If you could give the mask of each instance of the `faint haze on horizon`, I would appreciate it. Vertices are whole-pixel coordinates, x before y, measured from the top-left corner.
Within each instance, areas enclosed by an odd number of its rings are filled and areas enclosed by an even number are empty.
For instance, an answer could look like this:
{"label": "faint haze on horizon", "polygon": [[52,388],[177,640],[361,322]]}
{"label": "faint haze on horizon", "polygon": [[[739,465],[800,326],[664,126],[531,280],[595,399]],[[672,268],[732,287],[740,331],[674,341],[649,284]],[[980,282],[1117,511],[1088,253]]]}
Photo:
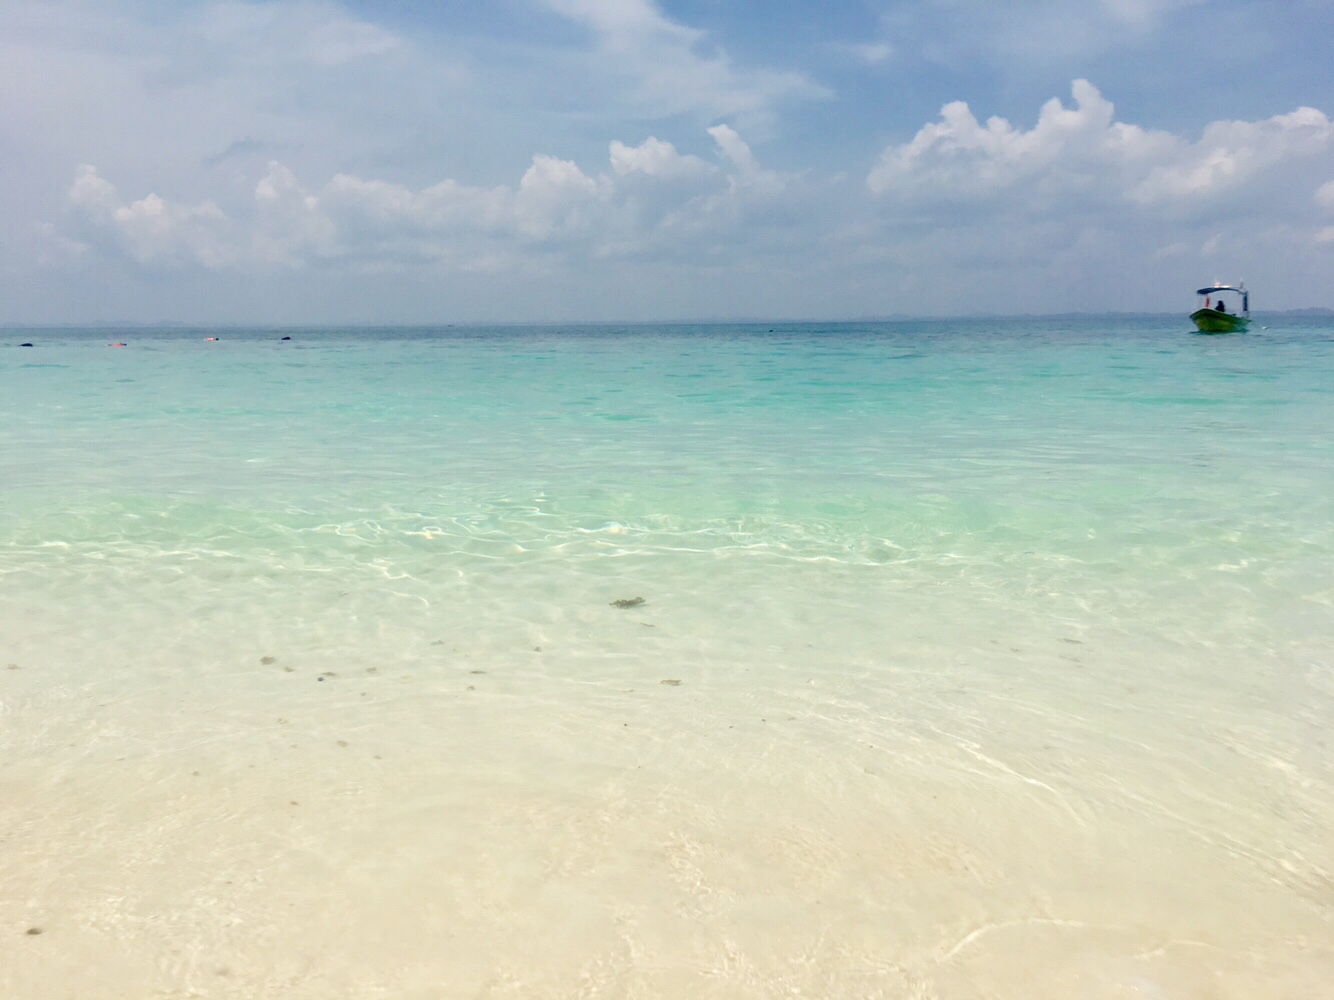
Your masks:
{"label": "faint haze on horizon", "polygon": [[1257,312],[1334,306],[1334,75],[1334,0],[1293,0],[1279,17],[1256,0],[1015,0],[879,0],[742,5],[703,0],[506,0],[474,5],[434,5],[405,0],[174,3],[10,0],[0,16],[0,324],[98,323],[360,325],[843,319],[1188,310],[1200,285],[1245,280]]}

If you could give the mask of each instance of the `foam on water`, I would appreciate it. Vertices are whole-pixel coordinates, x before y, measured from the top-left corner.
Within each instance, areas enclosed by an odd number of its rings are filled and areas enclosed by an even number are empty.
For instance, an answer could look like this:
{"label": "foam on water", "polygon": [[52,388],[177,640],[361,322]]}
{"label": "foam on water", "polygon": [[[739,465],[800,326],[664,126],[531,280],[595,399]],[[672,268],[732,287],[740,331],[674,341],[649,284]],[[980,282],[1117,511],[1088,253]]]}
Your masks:
{"label": "foam on water", "polygon": [[1328,731],[1334,712],[1330,328],[1309,322],[1226,339],[1190,336],[1176,320],[756,328],[363,331],[217,332],[31,331],[35,349],[0,349],[0,443],[6,478],[0,521],[0,818],[0,995],[27,997],[444,997],[469,996],[1306,997],[1334,981],[1334,804]]}

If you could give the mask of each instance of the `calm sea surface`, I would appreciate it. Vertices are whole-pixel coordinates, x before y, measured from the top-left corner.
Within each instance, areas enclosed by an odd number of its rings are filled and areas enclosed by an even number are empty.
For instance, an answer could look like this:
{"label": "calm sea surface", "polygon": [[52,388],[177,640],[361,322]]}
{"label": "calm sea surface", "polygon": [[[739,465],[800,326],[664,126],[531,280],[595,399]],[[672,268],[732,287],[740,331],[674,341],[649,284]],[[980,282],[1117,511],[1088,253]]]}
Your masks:
{"label": "calm sea surface", "polygon": [[1334,320],[1273,319],[1246,335],[1198,336],[1183,317],[753,326],[0,331],[0,997],[376,1000],[515,997],[1146,998],[1318,998],[1334,977]]}

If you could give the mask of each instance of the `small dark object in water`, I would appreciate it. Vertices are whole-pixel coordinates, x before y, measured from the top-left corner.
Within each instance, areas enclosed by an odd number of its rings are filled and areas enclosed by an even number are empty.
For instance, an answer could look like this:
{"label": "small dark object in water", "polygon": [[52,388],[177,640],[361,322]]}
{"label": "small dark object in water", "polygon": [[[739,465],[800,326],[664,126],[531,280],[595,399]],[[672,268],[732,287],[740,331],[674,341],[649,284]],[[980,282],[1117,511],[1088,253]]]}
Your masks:
{"label": "small dark object in water", "polygon": [[642,597],[618,599],[610,602],[610,606],[623,609],[635,607],[645,604],[646,600]]}
{"label": "small dark object in water", "polygon": [[30,342],[25,342],[19,345],[22,347],[33,347],[33,344]]}
{"label": "small dark object in water", "polygon": [[290,341],[292,338],[289,336],[285,336],[279,339],[281,339],[281,341]]}
{"label": "small dark object in water", "polygon": [[43,932],[42,928],[38,927],[31,927],[27,929],[26,934],[29,936],[33,936],[42,934]]}
{"label": "small dark object in water", "polygon": [[679,686],[682,682],[678,679],[664,679],[660,681],[660,684],[670,686]]}
{"label": "small dark object in water", "polygon": [[275,662],[276,658],[272,656],[263,656],[260,661],[262,664],[267,665],[271,664]]}

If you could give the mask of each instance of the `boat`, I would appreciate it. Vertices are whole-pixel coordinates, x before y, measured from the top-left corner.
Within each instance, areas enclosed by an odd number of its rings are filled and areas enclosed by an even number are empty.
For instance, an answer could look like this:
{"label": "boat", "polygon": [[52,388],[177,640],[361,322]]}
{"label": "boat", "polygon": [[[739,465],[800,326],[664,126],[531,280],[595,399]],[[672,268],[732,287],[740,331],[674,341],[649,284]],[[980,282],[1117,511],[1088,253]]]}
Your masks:
{"label": "boat", "polygon": [[[1201,333],[1224,333],[1245,331],[1250,322],[1249,311],[1249,295],[1243,284],[1225,285],[1216,283],[1212,286],[1199,289],[1196,294],[1202,297],[1204,304],[1189,316]],[[1233,311],[1228,310],[1223,293],[1234,293],[1240,296],[1240,311],[1234,304]]]}

